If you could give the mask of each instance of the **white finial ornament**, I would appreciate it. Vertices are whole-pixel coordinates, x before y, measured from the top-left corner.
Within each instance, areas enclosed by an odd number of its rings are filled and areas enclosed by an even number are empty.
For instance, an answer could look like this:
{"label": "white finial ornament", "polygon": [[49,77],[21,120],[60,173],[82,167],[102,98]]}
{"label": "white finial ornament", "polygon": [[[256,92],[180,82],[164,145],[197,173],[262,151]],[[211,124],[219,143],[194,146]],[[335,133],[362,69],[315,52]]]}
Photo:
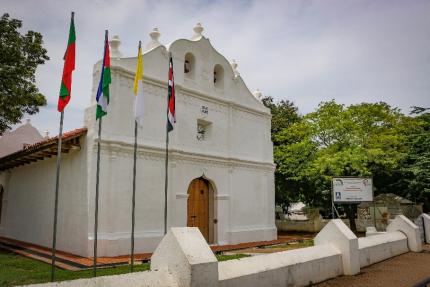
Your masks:
{"label": "white finial ornament", "polygon": [[119,49],[119,47],[121,44],[121,42],[118,35],[115,35],[109,42],[110,48],[111,46],[110,56],[113,58],[119,59],[120,58],[123,56]]}
{"label": "white finial ornament", "polygon": [[253,94],[255,97],[257,99],[261,101],[261,100],[263,96],[260,90],[258,89],[256,89],[253,93]]}
{"label": "white finial ornament", "polygon": [[151,40],[152,41],[148,43],[146,47],[147,50],[150,50],[157,47],[161,45],[160,41],[159,43],[159,38],[161,34],[160,33],[158,29],[159,28],[154,28],[152,32],[149,33]]}
{"label": "white finial ornament", "polygon": [[233,59],[230,63],[234,73],[235,77],[238,77],[240,74],[237,69],[238,65],[235,59]]}
{"label": "white finial ornament", "polygon": [[193,29],[195,34],[193,35],[192,40],[197,40],[201,38],[202,37],[202,33],[204,29],[201,24],[202,23],[197,23],[194,27]]}

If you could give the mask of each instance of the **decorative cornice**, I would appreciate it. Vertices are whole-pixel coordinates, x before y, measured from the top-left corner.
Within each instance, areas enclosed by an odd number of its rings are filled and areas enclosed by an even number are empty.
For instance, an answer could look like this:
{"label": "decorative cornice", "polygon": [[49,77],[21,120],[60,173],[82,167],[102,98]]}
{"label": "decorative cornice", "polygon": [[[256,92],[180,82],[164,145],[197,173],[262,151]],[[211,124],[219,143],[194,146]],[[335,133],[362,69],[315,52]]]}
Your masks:
{"label": "decorative cornice", "polygon": [[[231,101],[216,97],[194,90],[184,87],[179,84],[175,84],[176,93],[180,91],[185,95],[197,98],[218,104],[223,104],[227,106],[232,106],[233,108],[271,119],[271,114],[242,105]],[[134,74],[135,73],[121,66],[111,65],[111,72],[117,72],[121,75],[134,81]],[[167,90],[167,82],[163,81],[144,75],[142,81],[145,83],[154,85],[162,88]]]}
{"label": "decorative cornice", "polygon": [[[173,161],[180,163],[186,161],[190,161],[198,163],[205,163],[205,165],[225,166],[231,168],[247,168],[261,170],[265,170],[270,172],[274,171],[276,164],[269,162],[262,162],[249,160],[233,157],[226,157],[215,155],[187,151],[171,148],[169,151],[169,158]],[[126,157],[133,157],[134,145],[131,143],[122,141],[102,139],[101,144],[101,153],[113,158],[120,155]],[[154,160],[164,160],[165,154],[165,148],[138,143],[137,151],[139,158]],[[97,150],[97,141],[95,140],[92,147],[95,153]]]}

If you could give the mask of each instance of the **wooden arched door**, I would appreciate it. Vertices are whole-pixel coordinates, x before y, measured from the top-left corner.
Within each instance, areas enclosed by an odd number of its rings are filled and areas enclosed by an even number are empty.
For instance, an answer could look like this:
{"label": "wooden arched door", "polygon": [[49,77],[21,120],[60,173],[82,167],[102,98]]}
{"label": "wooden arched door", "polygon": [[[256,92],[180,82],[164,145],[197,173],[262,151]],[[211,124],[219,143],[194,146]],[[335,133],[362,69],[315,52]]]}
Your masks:
{"label": "wooden arched door", "polygon": [[187,227],[198,227],[205,239],[209,242],[209,188],[208,181],[202,178],[198,178],[193,180],[190,184],[188,188],[187,215]]}

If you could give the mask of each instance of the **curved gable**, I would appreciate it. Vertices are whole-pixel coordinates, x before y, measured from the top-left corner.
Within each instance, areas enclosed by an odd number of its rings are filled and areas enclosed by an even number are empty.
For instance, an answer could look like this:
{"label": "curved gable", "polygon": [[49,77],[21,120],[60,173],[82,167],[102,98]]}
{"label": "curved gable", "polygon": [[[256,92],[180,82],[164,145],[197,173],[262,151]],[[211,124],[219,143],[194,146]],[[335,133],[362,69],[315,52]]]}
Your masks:
{"label": "curved gable", "polygon": [[[201,36],[197,40],[178,39],[166,47],[172,54],[174,59],[175,75],[175,83],[183,88],[220,98],[227,101],[231,101],[239,105],[262,112],[269,113],[268,109],[258,100],[254,96],[250,91],[240,76],[234,72],[230,62],[212,46],[208,38]],[[188,52],[193,55],[195,62],[193,66],[194,71],[188,73],[184,73],[184,62]],[[217,77],[217,82],[214,82],[214,77]],[[216,70],[216,75],[213,74]]]}
{"label": "curved gable", "polygon": [[[246,85],[239,73],[232,68],[232,64],[221,54],[215,49],[206,37],[199,35],[191,40],[185,39],[179,39],[165,46],[158,42],[158,35],[156,39],[151,42],[147,45],[147,49],[143,54],[144,78],[151,79],[163,83],[167,82],[168,66],[168,55],[170,51],[173,56],[174,69],[175,75],[175,83],[178,89],[182,89],[187,92],[201,94],[228,102],[232,102],[237,105],[269,115],[271,111],[263,105],[251,92]],[[134,74],[136,62],[136,57],[111,59],[111,65],[123,68]],[[190,73],[185,73],[184,68],[184,62],[187,59],[193,62],[191,66],[192,69]],[[217,82],[213,81],[216,76]]]}

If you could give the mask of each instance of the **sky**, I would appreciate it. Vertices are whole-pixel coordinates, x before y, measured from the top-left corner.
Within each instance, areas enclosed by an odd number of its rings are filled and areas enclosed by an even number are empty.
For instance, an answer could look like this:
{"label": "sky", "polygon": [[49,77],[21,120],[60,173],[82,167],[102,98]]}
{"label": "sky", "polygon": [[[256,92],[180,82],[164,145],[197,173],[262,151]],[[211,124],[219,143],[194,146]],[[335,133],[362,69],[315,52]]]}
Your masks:
{"label": "sky", "polygon": [[161,32],[160,42],[165,45],[179,38],[191,38],[195,24],[200,22],[204,28],[203,35],[209,38],[213,46],[229,60],[234,59],[239,63],[238,70],[250,90],[260,89],[264,96],[271,96],[276,100],[289,100],[298,106],[301,115],[314,111],[320,102],[332,100],[347,105],[365,102],[376,102],[383,101],[409,114],[411,106],[430,106],[430,0],[337,0],[221,1],[83,0],[68,1],[56,0],[0,0],[0,11],[23,21],[22,33],[32,30],[42,33],[50,60],[38,68],[36,78],[38,88],[46,96],[48,103],[37,115],[24,117],[23,122],[28,118],[42,132],[49,131],[51,136],[58,133],[59,114],[56,109],[63,65],[62,57],[66,48],[71,11],[75,11],[75,22],[77,38],[76,70],[73,75],[72,99],[65,114],[65,131],[83,126],[83,112],[90,102],[93,64],[101,58],[105,28],[109,30],[110,35],[119,35],[122,42],[120,49],[125,57],[135,56],[137,41],[142,40],[144,47],[150,40],[148,34],[156,26]]}

